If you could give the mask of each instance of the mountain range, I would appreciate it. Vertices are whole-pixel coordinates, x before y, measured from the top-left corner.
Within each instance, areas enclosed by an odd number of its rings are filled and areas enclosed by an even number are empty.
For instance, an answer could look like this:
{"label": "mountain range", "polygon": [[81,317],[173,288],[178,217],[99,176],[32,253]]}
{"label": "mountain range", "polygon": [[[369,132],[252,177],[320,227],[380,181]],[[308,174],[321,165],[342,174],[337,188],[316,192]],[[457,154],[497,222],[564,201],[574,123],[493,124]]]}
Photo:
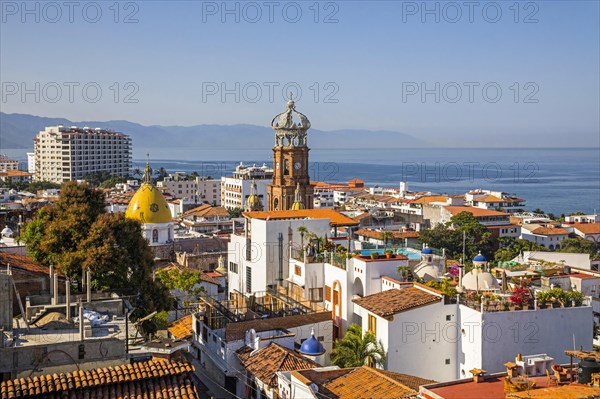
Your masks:
{"label": "mountain range", "polygon": [[[270,127],[246,124],[224,125],[215,125],[205,124],[190,126],[163,126],[157,125],[147,126],[124,120],[98,121],[73,121],[63,118],[44,117],[25,114],[14,114],[0,113],[0,148],[32,148],[34,136],[46,127],[60,125],[109,129],[131,135],[134,146],[146,148],[185,147],[202,147],[206,149],[249,149],[270,148],[273,144],[274,133]],[[403,132],[376,130],[345,129],[330,131],[322,131],[315,129],[309,129],[311,147],[324,149],[331,148],[355,148],[359,146],[366,149],[381,148],[417,148],[428,147],[432,144]]]}

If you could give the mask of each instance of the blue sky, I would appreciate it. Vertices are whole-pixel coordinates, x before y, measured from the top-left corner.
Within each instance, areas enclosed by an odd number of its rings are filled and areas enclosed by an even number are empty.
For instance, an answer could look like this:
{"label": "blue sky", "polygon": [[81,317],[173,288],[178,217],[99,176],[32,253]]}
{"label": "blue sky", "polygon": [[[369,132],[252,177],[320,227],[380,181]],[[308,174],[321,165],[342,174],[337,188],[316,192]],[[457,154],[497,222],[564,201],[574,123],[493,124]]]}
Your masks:
{"label": "blue sky", "polygon": [[[29,2],[29,14],[22,3],[2,0],[0,45],[1,111],[91,120],[125,119],[145,124],[177,125],[247,123],[265,125],[284,107],[284,85],[303,90],[296,107],[309,116],[315,128],[325,130],[355,128],[395,130],[411,134],[441,145],[466,146],[560,145],[597,146],[599,133],[600,11],[597,1],[473,2],[472,15],[464,2],[406,2],[398,1],[284,2],[204,2],[198,1],[76,2],[71,17],[63,3]],[[23,96],[23,87],[38,93]],[[75,88],[70,102],[68,84]],[[273,89],[274,99],[269,98],[269,86]],[[230,91],[222,99],[222,88]]]}

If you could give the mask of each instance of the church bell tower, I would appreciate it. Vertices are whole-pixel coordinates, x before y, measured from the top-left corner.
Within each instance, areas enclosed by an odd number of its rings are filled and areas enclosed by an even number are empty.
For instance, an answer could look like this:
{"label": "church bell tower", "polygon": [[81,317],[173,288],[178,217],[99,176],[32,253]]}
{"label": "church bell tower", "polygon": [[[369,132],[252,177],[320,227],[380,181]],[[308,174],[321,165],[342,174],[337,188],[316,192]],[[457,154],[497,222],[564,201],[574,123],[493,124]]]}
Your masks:
{"label": "church bell tower", "polygon": [[295,104],[291,97],[287,104],[287,110],[273,118],[271,125],[275,132],[275,145],[273,149],[273,166],[274,170],[273,181],[268,187],[268,210],[289,210],[294,208],[294,202],[301,202],[304,209],[313,209],[314,188],[311,186],[308,171],[308,157],[309,149],[307,145],[307,132],[311,125],[307,117],[295,109]]}

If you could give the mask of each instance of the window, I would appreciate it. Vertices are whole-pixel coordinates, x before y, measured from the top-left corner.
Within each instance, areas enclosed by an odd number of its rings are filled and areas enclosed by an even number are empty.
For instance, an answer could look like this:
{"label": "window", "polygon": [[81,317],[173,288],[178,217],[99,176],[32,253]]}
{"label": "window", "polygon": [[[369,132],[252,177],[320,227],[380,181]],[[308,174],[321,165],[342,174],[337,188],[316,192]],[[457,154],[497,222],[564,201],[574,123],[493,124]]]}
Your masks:
{"label": "window", "polygon": [[450,365],[450,359],[445,359],[445,363],[446,365]]}
{"label": "window", "polygon": [[156,230],[155,228],[152,232],[152,241],[153,243],[157,243],[158,241],[158,236],[159,236],[157,228]]}
{"label": "window", "polygon": [[446,321],[450,321],[451,319],[451,315],[446,315]]}
{"label": "window", "polygon": [[369,314],[368,317],[368,331],[373,334],[375,335],[377,334],[376,327],[376,323],[377,321],[375,316],[371,314]]}
{"label": "window", "polygon": [[229,262],[229,271],[230,271],[237,274],[238,272],[238,264],[233,262]]}
{"label": "window", "polygon": [[246,269],[246,291],[247,293],[251,293],[252,291],[252,274],[251,267],[247,266]]}
{"label": "window", "polygon": [[329,286],[325,286],[325,300],[330,302],[331,300],[331,287]]}
{"label": "window", "polygon": [[295,265],[295,275],[300,276],[302,275],[302,269],[300,265]]}

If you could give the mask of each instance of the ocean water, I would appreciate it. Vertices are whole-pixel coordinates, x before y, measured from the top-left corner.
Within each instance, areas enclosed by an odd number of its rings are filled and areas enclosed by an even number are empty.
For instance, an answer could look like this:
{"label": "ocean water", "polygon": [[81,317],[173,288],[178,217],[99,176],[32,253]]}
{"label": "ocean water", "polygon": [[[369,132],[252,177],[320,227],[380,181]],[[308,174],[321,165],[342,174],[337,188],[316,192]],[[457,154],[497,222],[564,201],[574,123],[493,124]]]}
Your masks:
{"label": "ocean water", "polygon": [[[408,181],[409,189],[451,194],[478,188],[498,190],[517,195],[527,201],[527,209],[539,209],[557,214],[579,211],[590,213],[600,210],[600,148],[505,148],[501,149],[387,148],[377,149],[338,148],[334,149],[310,149],[310,175],[312,180],[332,182],[344,182],[353,178],[360,178],[370,185],[398,187],[400,181]],[[150,156],[153,168],[163,167],[170,172],[180,171],[189,172],[196,171],[201,174],[215,177],[228,176],[239,162],[271,165],[272,149],[211,149],[187,148],[134,148],[133,167],[144,168],[147,152]],[[2,153],[22,160],[26,159],[25,150],[3,150]]]}

